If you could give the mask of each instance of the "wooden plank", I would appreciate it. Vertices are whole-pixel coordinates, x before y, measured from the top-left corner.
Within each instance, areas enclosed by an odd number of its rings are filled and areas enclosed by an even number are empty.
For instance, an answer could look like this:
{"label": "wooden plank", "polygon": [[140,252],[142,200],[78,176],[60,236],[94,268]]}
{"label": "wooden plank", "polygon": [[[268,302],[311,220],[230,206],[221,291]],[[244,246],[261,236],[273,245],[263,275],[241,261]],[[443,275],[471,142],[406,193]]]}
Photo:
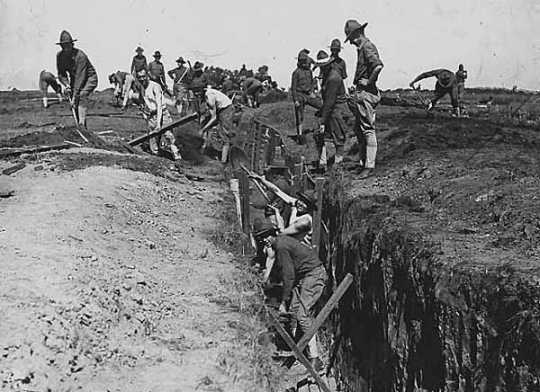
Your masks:
{"label": "wooden plank", "polygon": [[73,147],[72,145],[65,143],[62,144],[45,146],[38,146],[6,151],[0,151],[0,158],[18,156],[24,154],[30,154],[55,150],[69,149],[69,148]]}
{"label": "wooden plank", "polygon": [[316,334],[317,330],[319,329],[335,307],[338,305],[339,301],[349,288],[353,281],[353,276],[349,273],[348,273],[322,309],[319,313],[306,333],[302,336],[297,345],[302,352],[307,346],[312,337]]}
{"label": "wooden plank", "polygon": [[329,388],[321,377],[314,369],[309,361],[303,354],[292,338],[287,332],[281,324],[277,316],[273,310],[269,308],[266,308],[272,322],[280,335],[291,349],[300,362],[301,362],[315,380],[321,389],[325,392],[331,392]]}
{"label": "wooden plank", "polygon": [[131,140],[127,143],[131,146],[137,145],[153,137],[158,136],[167,131],[174,128],[188,123],[193,121],[197,119],[198,117],[197,113],[193,113],[186,116],[163,127],[158,130],[151,132],[147,134]]}
{"label": "wooden plank", "polygon": [[249,235],[251,230],[250,223],[250,208],[249,201],[250,197],[249,180],[247,175],[244,170],[238,170],[237,174],[239,181],[239,187],[241,204],[242,218],[242,228],[244,233]]}
{"label": "wooden plank", "polygon": [[5,169],[2,172],[2,174],[6,175],[10,175],[18,171],[23,169],[27,165],[23,162],[22,162],[15,165]]}
{"label": "wooden plank", "polygon": [[313,225],[312,244],[315,249],[319,249],[320,245],[321,232],[321,228],[323,193],[325,180],[322,176],[315,179],[315,185],[316,201],[317,209],[314,213],[313,220]]}

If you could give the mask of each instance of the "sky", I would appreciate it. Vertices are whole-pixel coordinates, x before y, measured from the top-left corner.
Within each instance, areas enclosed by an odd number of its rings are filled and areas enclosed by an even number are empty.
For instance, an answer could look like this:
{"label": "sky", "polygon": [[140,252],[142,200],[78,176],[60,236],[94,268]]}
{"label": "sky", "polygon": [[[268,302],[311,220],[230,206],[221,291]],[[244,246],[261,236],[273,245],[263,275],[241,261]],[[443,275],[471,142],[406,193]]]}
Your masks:
{"label": "sky", "polygon": [[[468,86],[520,88],[540,91],[540,0],[331,0],[265,0],[194,1],[180,0],[0,0],[0,89],[37,89],[39,72],[43,69],[56,73],[56,53],[60,32],[66,28],[77,40],[76,45],[86,53],[99,73],[99,89],[109,88],[107,75],[118,70],[128,71],[136,46],[142,45],[149,60],[154,50],[160,50],[166,70],[174,68],[177,56],[235,70],[244,63],[255,70],[262,64],[267,64],[273,77],[283,87],[288,88],[298,51],[304,47],[310,49],[312,57],[321,49],[327,50],[332,38],[344,39],[344,22],[350,18],[369,23],[365,33],[378,48],[385,67],[379,79],[380,89],[405,87],[418,73],[435,68],[457,69],[458,63],[463,63],[469,74]],[[356,53],[352,46],[346,45],[342,52],[350,75],[354,73]],[[353,83],[350,76],[345,83]]]}

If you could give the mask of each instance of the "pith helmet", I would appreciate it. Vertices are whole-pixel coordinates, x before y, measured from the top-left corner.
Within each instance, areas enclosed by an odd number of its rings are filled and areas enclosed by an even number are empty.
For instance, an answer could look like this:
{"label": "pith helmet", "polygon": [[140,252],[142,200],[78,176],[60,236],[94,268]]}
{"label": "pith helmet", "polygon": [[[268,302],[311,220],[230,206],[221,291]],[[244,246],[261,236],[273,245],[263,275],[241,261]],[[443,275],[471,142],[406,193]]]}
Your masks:
{"label": "pith helmet", "polygon": [[360,24],[357,20],[353,20],[351,19],[346,22],[344,30],[346,38],[345,41],[346,42],[350,40],[350,36],[356,31],[362,29],[363,31],[368,24],[367,22],[363,24]]}
{"label": "pith helmet", "polygon": [[69,32],[65,30],[63,30],[60,35],[60,39],[58,43],[57,44],[59,45],[67,43],[72,43],[78,40],[74,40]]}

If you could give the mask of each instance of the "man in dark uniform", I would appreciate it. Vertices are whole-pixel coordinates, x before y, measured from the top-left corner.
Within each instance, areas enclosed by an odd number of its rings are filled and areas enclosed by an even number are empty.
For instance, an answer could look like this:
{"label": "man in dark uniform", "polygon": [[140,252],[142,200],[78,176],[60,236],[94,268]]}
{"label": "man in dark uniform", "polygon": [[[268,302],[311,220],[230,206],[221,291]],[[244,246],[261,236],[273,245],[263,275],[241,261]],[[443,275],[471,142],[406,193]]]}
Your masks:
{"label": "man in dark uniform", "polygon": [[345,42],[349,41],[357,49],[357,64],[353,82],[355,87],[349,106],[355,117],[355,131],[360,149],[360,169],[358,178],[363,179],[369,177],[375,167],[375,163],[377,150],[377,140],[375,130],[376,107],[380,101],[380,93],[376,85],[380,73],[383,68],[383,64],[380,59],[378,51],[376,47],[365,35],[365,29],[367,23],[361,24],[355,20],[348,20],[345,25],[344,29],[346,37]]}
{"label": "man in dark uniform", "polygon": [[260,106],[259,101],[259,96],[263,89],[263,84],[259,80],[254,77],[247,77],[242,83],[242,89],[247,102],[249,107],[253,108],[257,108]]}
{"label": "man in dark uniform", "polygon": [[342,78],[344,81],[347,77],[346,63],[345,62],[339,55],[341,51],[342,47],[339,39],[335,38],[337,39],[333,39],[330,46],[331,56],[334,60],[333,67],[337,67],[339,70]]}
{"label": "man in dark uniform", "polygon": [[86,119],[88,100],[89,95],[94,91],[98,83],[98,78],[95,69],[84,52],[79,49],[74,47],[74,41],[70,33],[65,30],[61,32],[60,40],[57,44],[61,46],[62,50],[57,55],[57,68],[59,80],[65,87],[65,93],[70,99],[71,103],[75,110],[79,126],[86,127]]}
{"label": "man in dark uniform", "polygon": [[144,51],[142,47],[138,46],[136,49],[136,55],[133,57],[130,69],[130,71],[134,78],[136,77],[137,72],[138,72],[144,69],[144,70],[148,71],[148,66],[146,57],[143,55],[143,51]]}
{"label": "man in dark uniform", "polygon": [[294,105],[297,135],[298,139],[298,143],[302,143],[305,105],[308,105],[318,110],[322,106],[322,102],[314,95],[314,89],[315,83],[311,67],[313,60],[308,56],[309,51],[305,50],[301,50],[298,55],[297,60],[297,68],[293,71],[291,81],[291,93]]}
{"label": "man in dark uniform", "polygon": [[[256,239],[265,243],[267,257],[271,259],[267,264],[267,269],[275,268],[283,284],[282,298],[279,308],[280,313],[291,312],[297,323],[295,338],[297,342],[309,329],[313,321],[313,309],[323,292],[327,278],[327,273],[314,248],[307,245],[288,235],[277,235],[276,228],[270,228],[254,234]],[[315,334],[308,344],[307,355],[316,371],[321,371],[322,363],[319,357],[317,338]]]}
{"label": "man in dark uniform", "polygon": [[195,112],[200,113],[200,108],[202,103],[204,99],[204,94],[202,94],[209,83],[209,81],[204,71],[204,64],[198,61],[196,61],[194,65],[190,70],[187,76],[187,80],[189,88],[190,93],[189,97],[191,109]]}
{"label": "man in dark uniform", "polygon": [[460,106],[461,109],[462,107],[462,99],[464,91],[464,88],[465,82],[467,78],[467,72],[464,68],[463,64],[460,64],[457,72],[456,73],[456,77],[458,89],[458,98]]}
{"label": "man in dark uniform", "polygon": [[427,109],[430,110],[436,105],[439,100],[447,94],[450,95],[454,115],[459,117],[460,113],[459,106],[457,81],[456,76],[453,72],[446,69],[438,69],[434,70],[428,71],[417,76],[410,84],[410,88],[416,89],[414,84],[426,78],[435,77],[437,80],[435,87],[435,94],[433,99],[429,103]]}
{"label": "man in dark uniform", "polygon": [[187,81],[186,77],[189,70],[184,64],[185,64],[183,57],[179,57],[176,61],[177,63],[177,67],[173,69],[168,71],[169,77],[173,79],[173,91],[175,98],[177,111],[181,116],[185,107],[187,109],[188,96],[187,85]]}
{"label": "man in dark uniform", "polygon": [[321,50],[318,54],[316,65],[321,68],[322,84],[321,92],[323,103],[321,109],[316,113],[321,119],[321,126],[319,131],[316,136],[317,145],[319,150],[319,167],[326,171],[327,161],[326,145],[325,140],[329,139],[333,141],[336,150],[334,164],[340,164],[343,160],[345,139],[346,137],[346,126],[342,115],[347,111],[345,89],[342,77],[342,67],[340,63],[336,63],[336,58],[328,56],[326,52]]}
{"label": "man in dark uniform", "polygon": [[148,66],[148,72],[151,80],[152,80],[159,84],[162,88],[164,92],[168,91],[167,83],[166,83],[164,66],[162,62],[160,61],[161,57],[160,51],[155,51],[154,56],[154,61],[150,62]]}

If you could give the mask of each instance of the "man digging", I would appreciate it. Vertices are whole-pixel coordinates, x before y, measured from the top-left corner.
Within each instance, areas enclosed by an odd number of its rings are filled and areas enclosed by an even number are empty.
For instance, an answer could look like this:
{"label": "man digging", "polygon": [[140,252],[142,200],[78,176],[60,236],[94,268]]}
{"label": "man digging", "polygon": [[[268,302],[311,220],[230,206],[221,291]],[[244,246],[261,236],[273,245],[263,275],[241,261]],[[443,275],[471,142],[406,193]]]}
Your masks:
{"label": "man digging", "polygon": [[57,55],[57,68],[59,80],[65,88],[65,95],[68,96],[77,118],[78,125],[82,127],[86,128],[86,118],[89,95],[94,91],[98,83],[98,79],[96,71],[85,53],[81,50],[73,46],[75,41],[68,31],[61,31],[60,40],[57,44],[61,46],[62,50]]}
{"label": "man digging", "polygon": [[43,107],[46,108],[48,107],[48,100],[47,95],[49,86],[54,90],[57,95],[59,102],[62,102],[63,97],[62,94],[62,90],[61,86],[57,81],[56,77],[52,73],[45,70],[42,70],[39,76],[39,87],[42,93],[42,97]]}
{"label": "man digging", "polygon": [[[150,132],[158,130],[164,126],[172,123],[172,119],[166,107],[162,87],[156,82],[150,80],[147,71],[143,69],[137,73],[137,79],[140,84],[143,91],[140,92],[138,101],[139,105],[144,107],[143,114],[148,124],[148,131]],[[155,155],[159,155],[158,140],[159,139],[160,148],[170,153],[174,160],[181,160],[182,158],[175,143],[175,138],[171,130],[167,130],[160,138],[159,136],[150,138],[149,143],[151,153]]]}
{"label": "man digging", "polygon": [[450,96],[453,109],[453,115],[459,117],[460,113],[458,94],[458,85],[456,76],[453,72],[446,69],[438,69],[434,70],[428,71],[417,76],[410,84],[410,88],[416,89],[415,84],[416,83],[424,79],[434,77],[437,79],[435,86],[434,96],[427,106],[427,110],[434,108],[438,101],[447,94]]}
{"label": "man digging", "polygon": [[[255,234],[256,239],[264,242],[267,249],[267,257],[272,259],[266,263],[265,277],[271,272],[267,270],[275,267],[283,284],[283,288],[279,310],[280,314],[291,314],[297,325],[294,338],[297,343],[309,329],[313,321],[312,311],[323,292],[327,279],[327,273],[315,250],[303,243],[289,236],[283,235],[278,236],[275,228],[269,228]],[[315,334],[308,344],[306,355],[317,372],[322,370],[323,364],[319,357],[317,338]]]}

